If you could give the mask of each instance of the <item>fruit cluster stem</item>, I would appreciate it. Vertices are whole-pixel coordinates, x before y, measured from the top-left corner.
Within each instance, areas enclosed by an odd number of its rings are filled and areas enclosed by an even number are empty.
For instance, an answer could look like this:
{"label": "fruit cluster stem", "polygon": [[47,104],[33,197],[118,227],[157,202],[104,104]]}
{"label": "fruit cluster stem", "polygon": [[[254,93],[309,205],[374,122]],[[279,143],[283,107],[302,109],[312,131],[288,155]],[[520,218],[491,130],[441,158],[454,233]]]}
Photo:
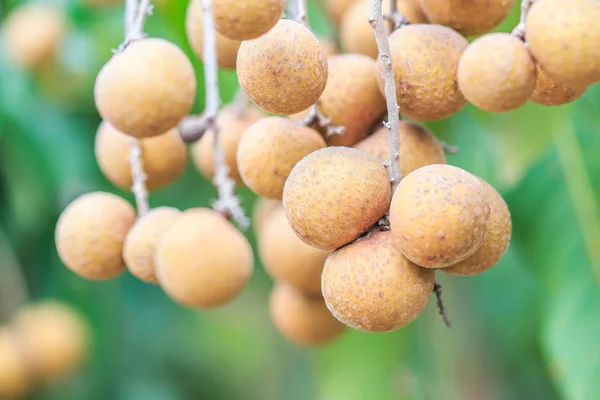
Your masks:
{"label": "fruit cluster stem", "polygon": [[437,281],[434,283],[434,287],[433,290],[436,297],[436,302],[439,313],[441,316],[446,327],[450,328],[451,326],[450,320],[447,313],[447,310],[444,305],[442,297],[442,287]]}
{"label": "fruit cluster stem", "polygon": [[297,10],[295,18],[296,21],[303,24],[304,26],[308,27],[307,3],[306,0],[296,0],[296,4]]}
{"label": "fruit cluster stem", "polygon": [[526,18],[530,8],[534,4],[536,0],[522,0],[520,8],[520,19],[519,23],[513,30],[511,34],[519,38],[524,41],[525,41]]}

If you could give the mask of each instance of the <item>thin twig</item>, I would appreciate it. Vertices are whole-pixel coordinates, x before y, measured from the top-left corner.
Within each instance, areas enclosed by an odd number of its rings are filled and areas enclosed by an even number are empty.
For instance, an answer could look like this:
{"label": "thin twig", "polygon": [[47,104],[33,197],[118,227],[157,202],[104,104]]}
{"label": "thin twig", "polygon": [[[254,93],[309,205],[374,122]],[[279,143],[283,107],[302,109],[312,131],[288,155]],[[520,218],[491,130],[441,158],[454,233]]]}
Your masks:
{"label": "thin twig", "polygon": [[531,7],[535,2],[537,0],[522,0],[521,3],[520,17],[520,21],[518,25],[514,28],[511,34],[516,37],[525,42],[526,19],[529,11]]}
{"label": "thin twig", "polygon": [[232,107],[239,116],[245,115],[250,104],[250,99],[241,87],[238,87],[231,104],[232,104]]}
{"label": "thin twig", "polygon": [[0,282],[2,286],[0,289],[0,320],[8,320],[14,311],[27,302],[30,296],[28,290],[25,277],[22,269],[9,241],[8,236],[0,226],[0,251],[2,267],[0,270]]}
{"label": "thin twig", "polygon": [[304,26],[308,27],[308,22],[307,7],[306,0],[296,0],[296,4],[297,10],[295,17],[296,21],[303,24]]}
{"label": "thin twig", "polygon": [[450,328],[451,324],[447,313],[447,309],[445,307],[443,303],[442,294],[442,286],[436,281],[434,285],[433,291],[436,297],[436,302],[439,313],[441,316],[446,327]]}
{"label": "thin twig", "polygon": [[326,116],[322,111],[319,104],[319,100],[311,106],[307,115],[302,119],[301,124],[308,126],[316,125],[320,128],[324,130],[327,137],[335,135],[343,135],[345,131],[345,126],[332,125],[331,122],[332,122],[331,118]]}
{"label": "thin twig", "polygon": [[444,152],[448,154],[455,154],[459,152],[458,146],[454,145],[452,145],[444,141],[441,141],[441,145]]}
{"label": "thin twig", "polygon": [[398,29],[404,25],[407,25],[409,22],[406,17],[398,12],[397,4],[397,0],[389,0],[389,8],[390,8],[389,12],[383,15],[383,19],[390,21],[392,24],[392,31]]}

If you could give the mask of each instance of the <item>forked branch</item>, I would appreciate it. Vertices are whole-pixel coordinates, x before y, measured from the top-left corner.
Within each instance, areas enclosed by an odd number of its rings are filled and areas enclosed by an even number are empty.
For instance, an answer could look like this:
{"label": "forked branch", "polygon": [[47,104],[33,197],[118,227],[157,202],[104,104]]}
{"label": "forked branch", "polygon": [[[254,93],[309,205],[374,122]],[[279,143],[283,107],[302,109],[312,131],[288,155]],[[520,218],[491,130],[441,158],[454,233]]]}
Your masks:
{"label": "forked branch", "polygon": [[514,28],[511,34],[517,37],[523,41],[526,41],[525,37],[526,23],[527,15],[531,7],[535,2],[537,0],[522,0],[521,3],[520,17],[520,21],[518,25]]}

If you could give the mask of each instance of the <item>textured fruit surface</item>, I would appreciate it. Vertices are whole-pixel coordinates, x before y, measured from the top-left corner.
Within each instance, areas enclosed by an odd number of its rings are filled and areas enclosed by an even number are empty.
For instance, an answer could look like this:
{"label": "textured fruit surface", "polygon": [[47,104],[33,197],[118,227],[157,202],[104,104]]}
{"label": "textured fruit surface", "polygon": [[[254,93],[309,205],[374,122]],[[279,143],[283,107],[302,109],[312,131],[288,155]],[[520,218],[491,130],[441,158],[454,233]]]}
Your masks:
{"label": "textured fruit surface", "polygon": [[449,267],[443,269],[444,272],[456,275],[474,275],[486,271],[498,263],[505,253],[508,248],[510,242],[512,231],[512,225],[510,212],[507,205],[500,194],[488,183],[481,178],[480,181],[484,188],[489,201],[491,211],[489,223],[485,238],[482,244],[475,253],[466,259]]}
{"label": "textured fruit surface", "polygon": [[448,26],[460,32],[465,35],[470,36],[485,33],[498,26],[509,14],[516,0],[490,0],[486,1],[460,0],[420,0],[422,9],[429,21],[433,23]]}
{"label": "textured fruit surface", "polygon": [[274,280],[286,282],[306,295],[321,297],[321,275],[325,260],[331,251],[318,249],[305,243],[299,238],[291,227],[285,214],[285,210],[281,207],[275,210],[265,223],[258,238],[258,245],[260,257],[266,270]]}
{"label": "textured fruit surface", "polygon": [[257,201],[254,206],[252,213],[252,218],[253,230],[256,237],[260,237],[260,233],[267,220],[274,214],[275,210],[282,207],[281,201],[262,197],[259,197]]}
{"label": "textured fruit surface", "polygon": [[343,16],[346,11],[352,4],[356,2],[356,0],[325,0],[324,4],[326,11],[334,24],[339,25],[340,22]]}
{"label": "textured fruit surface", "polygon": [[[186,21],[185,25],[187,38],[193,51],[200,59],[204,60],[204,32],[202,1],[189,1],[186,16]],[[230,39],[215,31],[215,42],[217,59],[217,63],[220,68],[227,69],[235,69],[238,51],[241,45],[241,41]]]}
{"label": "textured fruit surface", "polygon": [[164,234],[157,247],[155,260],[156,272],[160,285],[171,298],[185,306],[202,309],[216,308],[230,302],[242,291],[252,272],[253,266],[253,254],[248,240],[224,217],[216,211],[205,208],[194,208],[182,212],[176,220]]}
{"label": "textured fruit surface", "polygon": [[[400,121],[400,163],[401,175],[404,176],[417,169],[424,166],[434,164],[446,164],[445,154],[441,143],[437,138],[427,127],[413,122]],[[390,159],[388,143],[388,137],[389,129],[382,127],[358,143],[353,147],[366,152],[376,157],[383,162]]]}
{"label": "textured fruit surface", "polygon": [[484,187],[475,176],[459,168],[448,165],[429,165],[416,170],[403,178],[394,194],[390,209],[390,226],[397,245],[405,257],[420,266],[430,268],[444,268],[461,261],[473,254],[483,242],[490,218],[490,206]]}
{"label": "textured fruit surface", "polygon": [[[466,100],[458,88],[457,75],[458,66],[461,55],[468,45],[467,40],[455,31],[444,26],[424,24],[415,24],[406,26],[392,33],[389,38],[398,102],[402,115],[412,119],[422,121],[431,121],[445,118],[459,111],[466,104]],[[378,70],[377,75],[380,91],[384,93],[381,61],[377,61]]]}
{"label": "textured fruit surface", "polygon": [[600,81],[600,23],[600,1],[596,0],[544,0],[536,2],[531,8],[526,19],[526,36],[529,48],[536,60],[546,72],[562,83],[580,86]]}
{"label": "textured fruit surface", "polygon": [[138,219],[127,235],[124,243],[123,254],[123,258],[128,269],[132,274],[141,280],[150,283],[158,283],[155,272],[155,265],[154,258],[158,243],[164,234],[173,224],[180,214],[180,210],[170,207],[159,207],[150,210],[147,214]]}
{"label": "textured fruit surface", "polygon": [[275,325],[282,335],[292,342],[304,346],[316,346],[328,343],[338,337],[345,331],[346,327],[341,323],[328,311],[322,298],[307,297],[290,286],[282,283],[277,283],[270,294],[270,314]]}
{"label": "textured fruit surface", "polygon": [[285,0],[216,0],[212,2],[213,8],[214,21],[216,30],[222,35],[230,39],[237,40],[248,40],[256,38],[268,32],[277,22],[281,17],[285,7]]}
{"label": "textured fruit surface", "polygon": [[82,277],[93,280],[107,280],[118,276],[126,270],[122,257],[123,244],[128,231],[134,223],[136,218],[135,210],[127,201],[111,193],[99,192],[91,192],[83,195],[74,200],[64,209],[57,223],[55,235],[55,240],[58,253],[65,266]]}
{"label": "textured fruit surface", "polygon": [[257,194],[268,198],[281,199],[286,179],[297,162],[314,151],[326,147],[325,141],[321,135],[313,129],[300,125],[288,118],[274,116],[260,119],[248,128],[242,136],[237,151],[237,161],[238,169],[244,183]]}
{"label": "textured fruit surface", "polygon": [[307,243],[315,247],[327,250],[332,250],[352,241],[374,224],[384,215],[390,204],[391,190],[388,175],[380,160],[364,152],[353,148],[339,147],[328,147],[312,153],[296,164],[285,184],[283,202],[288,219],[296,234]]}
{"label": "textured fruit surface", "polygon": [[18,343],[18,338],[11,330],[4,328],[0,328],[0,398],[11,400],[24,398],[30,387],[31,383],[30,373],[23,353]]}
{"label": "textured fruit surface", "polygon": [[586,86],[573,86],[561,83],[557,81],[541,68],[540,68],[538,63],[537,68],[537,76],[535,88],[531,96],[531,101],[546,106],[556,106],[566,104],[576,100],[584,93],[587,88]]}
{"label": "textured fruit surface", "polygon": [[[164,188],[179,178],[186,168],[188,159],[187,149],[179,135],[178,129],[173,129],[161,135],[140,140],[143,168],[147,178],[145,183],[148,190],[156,190]],[[131,137],[117,130],[109,123],[104,121],[100,125],[97,132],[95,142],[95,154],[96,160],[103,174],[115,185],[128,191],[132,185],[131,165],[129,161]]]}
{"label": "textured fruit surface", "polygon": [[328,308],[338,320],[355,329],[372,332],[385,332],[400,328],[415,320],[424,310],[432,293],[434,282],[434,270],[420,267],[409,261],[396,247],[391,232],[375,232],[333,252],[326,262],[322,278],[322,292]]}
{"label": "textured fruit surface", "polygon": [[316,102],[324,90],[327,81],[328,67],[326,55],[317,38],[304,26],[294,21],[281,19],[269,32],[259,38],[243,42],[238,52],[237,71],[240,86],[253,102],[266,111],[275,114],[288,115],[303,111]]}
{"label": "textured fruit surface", "polygon": [[536,68],[535,63],[524,43],[513,35],[506,33],[493,33],[482,36],[470,44],[461,57],[458,70],[458,78],[459,88],[467,100],[480,109],[491,112],[504,112],[518,108],[527,102],[534,90],[536,79]]}

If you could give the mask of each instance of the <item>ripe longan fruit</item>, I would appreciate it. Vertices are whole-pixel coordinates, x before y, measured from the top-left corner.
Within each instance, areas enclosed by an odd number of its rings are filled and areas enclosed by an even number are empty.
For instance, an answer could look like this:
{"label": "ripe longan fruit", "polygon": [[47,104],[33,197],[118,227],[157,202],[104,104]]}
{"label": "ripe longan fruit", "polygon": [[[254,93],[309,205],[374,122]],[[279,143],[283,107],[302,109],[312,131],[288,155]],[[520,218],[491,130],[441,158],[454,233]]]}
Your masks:
{"label": "ripe longan fruit", "polygon": [[573,0],[569,1],[555,0],[538,1],[531,7],[526,20],[526,37],[529,48],[535,59],[547,73],[561,83],[576,86],[586,86],[600,80],[600,26],[597,22],[600,18],[600,2],[596,0]]}
{"label": "ripe longan fruit", "polygon": [[289,221],[293,229],[302,240],[315,247],[325,250],[333,250],[355,239],[380,219],[386,212],[390,204],[391,188],[388,175],[380,160],[360,150],[344,147],[328,147],[313,152],[296,164],[285,183],[283,203]]}
{"label": "ripe longan fruit", "polygon": [[[180,137],[178,129],[174,128],[161,135],[140,140],[143,168],[147,178],[145,183],[148,190],[152,191],[164,188],[179,178],[183,173],[187,165],[188,157],[187,149]],[[126,190],[130,189],[133,184],[129,159],[131,137],[119,131],[107,122],[103,120],[98,129],[95,140],[95,152],[96,160],[101,170],[108,180],[116,186]]]}
{"label": "ripe longan fruit", "polygon": [[[446,164],[446,159],[443,147],[441,143],[433,133],[425,126],[412,122],[402,120],[400,123],[400,165],[401,175],[404,176],[417,169],[424,166],[434,164]],[[385,127],[381,127],[375,132],[359,142],[354,147],[375,156],[383,162],[390,159],[388,143],[388,136],[389,130]]]}
{"label": "ripe longan fruit", "polygon": [[24,398],[31,386],[31,378],[29,369],[25,358],[18,343],[18,337],[8,328],[4,328],[0,327],[0,399],[17,399]]}
{"label": "ripe longan fruit", "polygon": [[163,235],[157,246],[155,258],[156,275],[161,286],[168,296],[177,302],[190,308],[207,309],[218,307],[229,303],[242,291],[251,275],[253,267],[253,253],[248,240],[219,212],[206,208],[193,208],[183,212]]}
{"label": "ripe longan fruit", "polygon": [[298,124],[288,118],[273,116],[260,119],[248,128],[242,136],[237,149],[237,161],[239,173],[246,186],[258,194],[267,198],[278,199],[282,198],[285,182],[295,164],[307,155],[319,149],[326,147],[325,141],[319,133],[312,129]]}
{"label": "ripe longan fruit", "polygon": [[328,309],[338,320],[355,329],[370,332],[388,332],[407,325],[416,319],[424,310],[432,294],[434,282],[434,270],[420,267],[408,260],[396,247],[391,232],[375,231],[365,237],[334,251],[325,262],[322,278],[322,291]]}
{"label": "ripe longan fruit", "polygon": [[277,283],[272,290],[269,302],[271,318],[279,332],[290,341],[298,345],[309,347],[313,347],[330,343],[341,335],[347,328],[328,311],[322,298],[307,297],[290,286],[283,283]]}
{"label": "ripe longan fruit", "polygon": [[252,214],[252,221],[254,234],[260,239],[260,233],[262,230],[262,228],[271,217],[278,208],[283,208],[280,200],[269,199],[263,197],[259,197],[253,209]]}
{"label": "ripe longan fruit", "polygon": [[390,225],[396,244],[404,256],[417,265],[427,268],[443,268],[457,263],[472,255],[482,245],[490,219],[490,207],[488,198],[484,188],[479,179],[458,167],[434,164],[419,168],[403,178],[393,196],[390,209]]}
{"label": "ripe longan fruit", "polygon": [[266,270],[274,280],[285,282],[304,294],[308,296],[321,297],[321,275],[325,261],[331,251],[318,249],[306,243],[299,238],[291,227],[286,216],[285,211],[282,207],[276,209],[265,223],[258,239],[258,248],[260,257]]}
{"label": "ripe longan fruit", "polygon": [[145,38],[131,42],[122,52],[114,55],[101,69],[96,79],[94,90],[95,103],[101,116],[117,129],[126,134],[138,138],[146,138],[160,135],[176,127],[183,118],[190,112],[196,96],[196,79],[193,66],[183,51],[173,43],[159,38]]}
{"label": "ripe longan fruit", "polygon": [[136,219],[136,213],[134,209],[127,201],[116,195],[105,192],[93,192],[82,195],[70,203],[64,210],[58,220],[55,235],[55,240],[59,256],[66,267],[82,277],[92,280],[106,280],[114,278],[122,274],[126,269],[122,257],[122,250],[126,235]]}
{"label": "ripe longan fruit", "polygon": [[488,32],[502,23],[506,18],[510,12],[516,0],[490,0],[486,1],[460,0],[420,0],[423,12],[431,23],[443,25],[447,26],[467,36],[473,36]]}
{"label": "ripe longan fruit", "polygon": [[516,109],[526,103],[533,92],[536,82],[536,68],[535,63],[524,43],[516,37],[507,33],[491,33],[480,37],[471,43],[462,56],[459,64],[458,73],[459,88],[467,100],[480,109],[491,112],[504,112]]}
{"label": "ripe longan fruit", "polygon": [[330,57],[331,56],[339,53],[339,50],[336,43],[332,40],[331,40],[321,37],[318,38],[320,44],[326,55],[326,57]]}
{"label": "ripe longan fruit", "polygon": [[264,34],[273,28],[282,15],[285,7],[285,0],[217,0],[213,2],[213,12],[215,27],[220,34],[230,39],[240,41],[254,39]]}
{"label": "ripe longan fruit", "polygon": [[244,41],[239,49],[237,63],[237,72],[240,86],[252,101],[265,111],[275,114],[287,115],[297,113],[306,109],[317,101],[325,88],[328,72],[328,67],[326,55],[318,40],[307,27],[295,21],[280,19],[274,27],[266,34],[256,39]]}
{"label": "ripe longan fruit", "polygon": [[579,98],[586,90],[588,86],[573,86],[561,83],[557,81],[546,72],[538,64],[536,65],[537,73],[536,85],[530,99],[535,103],[547,106],[558,106],[572,102]]}
{"label": "ripe longan fruit", "polygon": [[356,0],[324,0],[324,6],[327,13],[335,26],[339,26],[341,20],[342,20],[343,16],[347,10],[352,4],[356,2]]}
{"label": "ripe longan fruit", "polygon": [[[461,55],[468,45],[467,40],[455,31],[445,26],[429,24],[416,24],[406,26],[392,33],[389,37],[390,48],[398,101],[402,115],[418,121],[431,121],[443,119],[454,114],[464,107],[466,100],[458,88],[457,75],[458,66]],[[380,90],[384,94],[384,87],[381,60],[377,60],[377,76]]]}
{"label": "ripe longan fruit", "polygon": [[126,237],[123,250],[123,258],[128,269],[132,274],[142,281],[155,284],[158,283],[155,272],[155,263],[154,259],[157,245],[164,234],[173,224],[180,214],[178,209],[170,207],[158,207],[151,210],[136,221]]}

